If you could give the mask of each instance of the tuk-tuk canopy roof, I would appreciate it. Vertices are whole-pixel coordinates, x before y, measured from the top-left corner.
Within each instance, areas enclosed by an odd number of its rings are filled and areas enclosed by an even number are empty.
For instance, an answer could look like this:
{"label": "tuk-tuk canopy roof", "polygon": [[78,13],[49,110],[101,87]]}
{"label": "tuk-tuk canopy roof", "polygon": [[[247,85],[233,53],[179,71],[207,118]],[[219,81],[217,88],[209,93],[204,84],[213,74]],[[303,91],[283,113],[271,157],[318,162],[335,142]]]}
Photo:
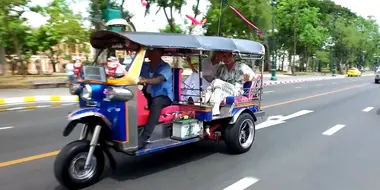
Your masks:
{"label": "tuk-tuk canopy roof", "polygon": [[242,39],[237,39],[220,37],[212,36],[199,36],[182,34],[164,33],[142,32],[119,32],[109,31],[103,30],[105,31],[100,31],[94,32],[91,36],[90,42],[93,47],[97,49],[102,49],[110,47],[115,44],[125,44],[126,40],[128,40],[143,46],[151,48],[168,48],[189,49],[194,50],[217,51],[221,51],[236,52],[248,54],[258,54],[262,55],[266,52],[264,46],[260,43],[253,41]]}

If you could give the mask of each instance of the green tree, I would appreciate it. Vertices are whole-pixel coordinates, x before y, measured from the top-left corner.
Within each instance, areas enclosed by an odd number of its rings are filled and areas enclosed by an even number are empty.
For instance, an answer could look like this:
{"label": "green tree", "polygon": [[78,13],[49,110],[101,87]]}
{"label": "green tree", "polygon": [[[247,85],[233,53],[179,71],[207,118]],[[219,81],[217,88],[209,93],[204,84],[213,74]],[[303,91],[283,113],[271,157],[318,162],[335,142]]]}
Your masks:
{"label": "green tree", "polygon": [[[265,32],[270,29],[272,16],[271,11],[270,1],[252,0],[231,0],[227,2],[234,7],[259,28]],[[228,37],[244,38],[249,39],[254,39],[258,40],[258,38],[255,31],[228,7],[224,5],[222,9],[221,24],[220,30],[221,32],[221,36]],[[210,0],[211,5],[207,12],[208,24],[205,26],[207,30],[206,35],[210,35],[215,36],[218,34],[218,28],[220,12],[220,0]]]}
{"label": "green tree", "polygon": [[38,29],[33,31],[32,34],[28,40],[28,45],[36,52],[41,52],[48,56],[53,67],[53,71],[56,72],[56,64],[59,63],[59,57],[63,54],[62,50],[56,48],[55,46],[61,43],[64,43],[70,45],[78,45],[88,41],[88,37],[89,35],[87,29],[81,24],[82,20],[80,16],[73,13],[65,0],[53,0],[48,6],[44,8],[42,13],[47,16],[49,16],[47,23]]}
{"label": "green tree", "polygon": [[176,11],[180,13],[183,6],[186,5],[186,1],[184,0],[147,0],[148,4],[146,7],[145,15],[149,14],[150,12],[150,7],[152,4],[156,4],[158,7],[156,14],[160,11],[162,10],[164,13],[169,26],[170,32],[172,33],[176,32],[176,25],[174,17],[174,12]]}
{"label": "green tree", "polygon": [[[207,30],[206,35],[213,36],[218,36],[219,19],[220,17],[220,36],[227,37],[240,38],[260,41],[264,43],[266,51],[266,55],[264,63],[264,69],[267,71],[269,68],[270,59],[269,54],[269,50],[270,48],[268,43],[270,40],[266,34],[263,39],[259,39],[259,38],[255,30],[243,20],[232,10],[227,6],[223,4],[221,11],[220,10],[221,7],[220,0],[210,0],[211,4],[206,14],[206,17],[208,21],[204,28]],[[229,0],[228,3],[230,4],[245,16],[249,20],[259,28],[263,33],[268,34],[271,28],[272,10],[270,4],[270,0],[263,1],[259,0]]]}
{"label": "green tree", "polygon": [[[176,11],[180,13],[183,6],[187,4],[185,0],[147,0],[148,4],[146,7],[145,15],[149,14],[150,12],[150,6],[155,3],[158,7],[156,14],[160,11],[162,10],[164,12],[166,20],[167,20],[168,24],[165,28],[160,30],[160,31],[174,33],[183,33],[183,31],[180,26],[181,25],[176,24],[174,17],[174,12]],[[173,62],[174,67],[179,67],[179,61],[176,57]]]}
{"label": "green tree", "polygon": [[184,33],[184,30],[182,29],[180,24],[175,24],[174,27],[174,32],[172,29],[170,25],[166,25],[165,28],[159,29],[160,32],[165,33]]}
{"label": "green tree", "polygon": [[[28,56],[26,51],[28,50],[26,45],[25,36],[28,36],[30,29],[25,23],[26,19],[22,18],[22,14],[27,11],[37,11],[41,8],[39,6],[33,7],[28,6],[29,0],[2,0],[0,3],[0,7],[2,7],[0,10],[0,47],[4,53],[2,56],[7,55],[12,62],[12,72],[14,72],[19,62],[20,65],[20,72],[25,76],[26,72],[26,68],[25,63],[27,63]],[[0,65],[2,61],[3,69],[3,74],[6,74],[5,69],[5,57],[0,57]],[[14,54],[16,55],[16,59],[12,59],[14,58]]]}

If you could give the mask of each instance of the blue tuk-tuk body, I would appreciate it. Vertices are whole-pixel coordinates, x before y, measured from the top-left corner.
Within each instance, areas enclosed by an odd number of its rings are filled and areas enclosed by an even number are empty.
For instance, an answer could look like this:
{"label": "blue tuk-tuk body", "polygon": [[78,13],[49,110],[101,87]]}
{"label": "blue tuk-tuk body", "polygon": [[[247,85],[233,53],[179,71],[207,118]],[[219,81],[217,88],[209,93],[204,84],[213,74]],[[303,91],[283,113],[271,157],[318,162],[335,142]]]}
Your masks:
{"label": "blue tuk-tuk body", "polygon": [[[181,99],[183,87],[182,82],[182,69],[173,67],[174,104],[162,110],[159,122],[150,138],[150,142],[144,149],[138,150],[138,138],[144,126],[149,115],[149,110],[145,109],[147,102],[135,80],[140,74],[141,67],[145,56],[146,48],[164,48],[166,53],[174,56],[190,54],[195,52],[200,57],[203,51],[228,51],[237,53],[242,56],[249,55],[247,59],[262,59],[264,52],[264,48],[260,43],[245,40],[216,37],[196,36],[177,34],[136,33],[123,33],[107,31],[94,32],[91,38],[91,43],[94,48],[101,49],[134,49],[137,53],[132,62],[127,75],[119,79],[108,79],[104,66],[83,66],[83,77],[78,84],[73,84],[70,88],[71,93],[79,96],[79,109],[70,113],[68,117],[69,123],[62,134],[67,137],[78,124],[83,124],[82,130],[79,140],[73,142],[64,147],[56,159],[55,166],[55,174],[60,183],[69,188],[83,188],[96,183],[99,179],[104,167],[103,151],[108,156],[112,166],[116,168],[116,163],[108,149],[113,149],[131,155],[138,156],[203,140],[224,140],[229,150],[235,153],[244,153],[250,149],[255,137],[254,123],[258,117],[264,117],[264,112],[260,109],[262,82],[262,67],[256,80],[244,83],[245,93],[240,97],[227,97],[221,107],[221,116],[213,116],[211,106],[200,104],[189,104]],[[72,171],[69,166],[79,167],[78,171]]]}

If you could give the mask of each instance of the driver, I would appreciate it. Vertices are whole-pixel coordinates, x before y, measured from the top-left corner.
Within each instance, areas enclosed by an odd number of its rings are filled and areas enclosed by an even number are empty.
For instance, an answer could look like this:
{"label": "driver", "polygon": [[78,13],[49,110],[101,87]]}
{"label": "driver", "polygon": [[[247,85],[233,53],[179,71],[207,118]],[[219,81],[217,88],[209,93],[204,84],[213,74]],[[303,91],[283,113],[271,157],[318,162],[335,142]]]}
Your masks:
{"label": "driver", "polygon": [[140,76],[138,84],[144,85],[143,91],[144,95],[147,99],[150,112],[148,120],[142,134],[139,138],[138,146],[139,150],[144,148],[154,129],[158,122],[161,111],[164,108],[171,105],[173,100],[172,72],[171,67],[169,64],[162,60],[163,53],[164,53],[163,49],[154,49],[152,50],[148,50],[146,56],[150,61],[149,63],[144,63],[142,67]]}

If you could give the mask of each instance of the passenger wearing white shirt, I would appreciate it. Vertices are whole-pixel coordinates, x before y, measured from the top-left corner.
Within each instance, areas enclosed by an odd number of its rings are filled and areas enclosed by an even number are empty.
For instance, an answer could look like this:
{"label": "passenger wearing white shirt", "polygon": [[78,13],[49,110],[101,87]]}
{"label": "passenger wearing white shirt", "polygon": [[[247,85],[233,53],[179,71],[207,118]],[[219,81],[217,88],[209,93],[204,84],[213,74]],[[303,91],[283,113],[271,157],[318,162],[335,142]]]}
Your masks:
{"label": "passenger wearing white shirt", "polygon": [[[199,92],[199,77],[198,70],[194,68],[195,67],[191,64],[191,60],[190,57],[187,57],[186,60],[193,72],[183,83],[184,87],[183,94],[181,99],[184,100],[188,100],[189,103],[199,100],[200,95]],[[211,57],[201,60],[202,68],[202,89],[206,89],[214,79],[218,66],[222,59],[222,52],[220,52],[216,51]]]}
{"label": "passenger wearing white shirt", "polygon": [[[204,59],[201,61],[202,67],[202,72],[203,78],[207,80],[207,82],[211,83],[214,78],[217,69],[219,64],[222,59],[222,52],[214,52],[212,56]],[[188,64],[194,73],[198,73],[198,70],[191,64],[191,60],[190,57],[187,57],[186,60]]]}

